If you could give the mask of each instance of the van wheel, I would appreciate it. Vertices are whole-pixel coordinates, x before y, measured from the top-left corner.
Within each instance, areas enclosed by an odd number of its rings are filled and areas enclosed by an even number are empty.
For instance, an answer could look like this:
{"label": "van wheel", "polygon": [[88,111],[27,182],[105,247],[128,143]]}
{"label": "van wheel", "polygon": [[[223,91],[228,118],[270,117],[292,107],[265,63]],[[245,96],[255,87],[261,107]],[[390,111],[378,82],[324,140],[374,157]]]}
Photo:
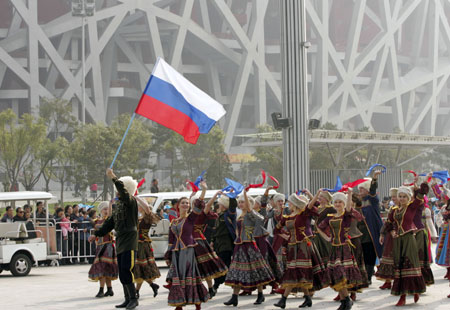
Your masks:
{"label": "van wheel", "polygon": [[21,254],[18,254],[14,255],[10,263],[10,269],[11,273],[15,276],[24,276],[28,275],[31,270],[32,266],[32,263],[30,259],[27,255]]}

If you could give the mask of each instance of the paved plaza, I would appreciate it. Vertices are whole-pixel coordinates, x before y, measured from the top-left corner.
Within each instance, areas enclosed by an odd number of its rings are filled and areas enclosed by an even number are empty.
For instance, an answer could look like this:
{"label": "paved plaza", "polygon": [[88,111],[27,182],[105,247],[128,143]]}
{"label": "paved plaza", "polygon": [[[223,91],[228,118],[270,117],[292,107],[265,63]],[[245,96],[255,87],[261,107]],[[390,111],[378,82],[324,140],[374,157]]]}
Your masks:
{"label": "paved plaza", "polygon": [[[0,310],[26,309],[41,310],[84,309],[107,310],[115,309],[114,305],[121,303],[123,297],[122,288],[118,280],[113,282],[114,297],[94,298],[98,290],[97,283],[89,282],[87,276],[90,265],[74,265],[70,266],[33,268],[29,276],[25,277],[13,277],[9,272],[3,271],[0,275],[0,283],[1,293]],[[407,298],[407,305],[401,309],[422,309],[445,310],[450,309],[450,299],[445,297],[450,293],[449,281],[443,279],[445,269],[439,267],[433,264],[433,270],[436,284],[427,288],[426,294],[422,295],[418,304],[413,304],[412,296]],[[358,294],[358,300],[354,305],[353,309],[399,309],[394,306],[398,298],[390,295],[388,291],[382,291],[377,288],[383,283],[376,280],[370,288],[365,290],[362,294]],[[164,309],[174,309],[167,305],[167,290],[161,287],[160,293],[156,298],[152,298],[152,291],[148,285],[144,285],[141,291],[141,296],[139,310]],[[266,289],[266,300],[264,304],[259,306],[252,305],[257,296],[240,297],[237,309],[260,310],[279,309],[273,306],[280,296],[268,295],[270,289]],[[331,300],[337,295],[332,289],[327,289],[317,292],[313,299],[313,309],[337,309],[339,304]],[[214,299],[202,305],[202,309],[227,309],[231,310],[236,308],[222,305],[231,296],[231,288],[222,286]],[[292,296],[288,300],[286,309],[296,309],[303,301],[300,295],[296,297]],[[168,268],[161,268],[162,277],[157,281],[162,287]],[[196,309],[193,305],[183,309]],[[163,266],[164,261],[158,261],[158,265]]]}

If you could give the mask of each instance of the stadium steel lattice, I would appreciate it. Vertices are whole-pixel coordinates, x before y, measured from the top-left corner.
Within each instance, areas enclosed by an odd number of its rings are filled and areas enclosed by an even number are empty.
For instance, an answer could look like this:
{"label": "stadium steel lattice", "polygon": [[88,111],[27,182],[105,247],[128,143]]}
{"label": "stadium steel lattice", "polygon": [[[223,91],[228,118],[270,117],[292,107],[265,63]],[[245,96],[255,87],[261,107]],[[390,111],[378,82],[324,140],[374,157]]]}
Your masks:
{"label": "stadium steel lattice", "polygon": [[[86,120],[108,122],[117,114],[132,111],[151,72],[156,57],[161,56],[201,88],[225,105],[228,115],[221,125],[226,132],[225,143],[229,151],[235,135],[255,132],[256,125],[267,123],[271,112],[281,111],[281,81],[279,0],[97,0],[95,14],[86,18]],[[357,0],[314,1],[306,0],[307,21],[307,36],[312,44],[308,51],[309,95],[309,117],[336,124],[340,128],[353,130],[363,127],[382,132],[398,131],[429,135],[446,135],[450,130],[448,97],[450,69],[450,2],[446,0]],[[74,113],[80,115],[82,93],[81,46],[81,17],[72,16],[70,0],[1,0],[0,8],[0,109],[11,107],[19,113],[36,111],[42,97],[60,97],[73,101]]]}

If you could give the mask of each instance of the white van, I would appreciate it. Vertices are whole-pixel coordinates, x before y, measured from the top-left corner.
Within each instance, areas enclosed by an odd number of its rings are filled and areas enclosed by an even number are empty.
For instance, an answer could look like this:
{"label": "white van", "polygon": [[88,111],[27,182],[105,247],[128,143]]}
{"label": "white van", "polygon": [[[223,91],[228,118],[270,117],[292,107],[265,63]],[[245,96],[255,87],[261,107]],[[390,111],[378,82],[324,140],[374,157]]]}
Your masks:
{"label": "white van", "polygon": [[[170,222],[163,218],[156,226],[151,229],[149,233],[151,237],[155,258],[163,258],[168,246],[168,238]],[[170,203],[172,199],[178,199],[182,197],[189,197],[193,193],[189,191],[187,192],[171,192],[151,193],[139,194],[138,196],[145,199],[152,207],[153,212],[155,213],[166,205]],[[248,191],[248,195],[254,197],[264,194],[266,188],[253,188]],[[218,190],[207,190],[205,196],[205,200],[210,200]],[[275,194],[276,190],[270,190],[269,195]],[[241,210],[237,210],[238,214]]]}
{"label": "white van", "polygon": [[37,264],[40,262],[56,262],[60,257],[60,253],[56,252],[55,231],[55,227],[49,222],[48,213],[48,200],[57,198],[51,194],[46,192],[23,191],[25,192],[0,192],[0,202],[8,203],[15,207],[17,202],[27,203],[35,206],[37,201],[43,201],[46,211],[47,217],[42,226],[37,226],[35,213],[37,208],[33,208],[34,214],[34,230],[27,229],[26,222],[0,223],[0,273],[3,270],[9,270],[15,276],[25,276],[29,274],[33,264]]}

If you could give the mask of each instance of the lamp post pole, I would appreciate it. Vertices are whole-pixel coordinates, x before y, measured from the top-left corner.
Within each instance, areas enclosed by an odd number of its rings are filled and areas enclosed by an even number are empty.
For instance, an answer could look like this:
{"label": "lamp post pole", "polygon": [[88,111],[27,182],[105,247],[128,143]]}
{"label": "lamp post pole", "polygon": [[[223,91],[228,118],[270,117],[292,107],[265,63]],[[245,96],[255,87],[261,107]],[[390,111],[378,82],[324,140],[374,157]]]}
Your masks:
{"label": "lamp post pole", "polygon": [[[86,108],[85,103],[85,56],[85,13],[81,17],[82,27],[82,46],[81,50],[82,56],[82,124],[85,125],[85,118],[86,114],[85,112]],[[83,1],[83,11],[85,12],[85,3],[84,0]]]}
{"label": "lamp post pole", "polygon": [[299,189],[309,187],[310,172],[309,167],[309,148],[308,115],[307,74],[307,59],[306,50],[309,46],[309,42],[306,41],[306,19],[305,0],[280,0],[282,52],[282,103],[284,116],[292,120],[292,126],[283,130],[283,185],[285,193],[292,193]]}

